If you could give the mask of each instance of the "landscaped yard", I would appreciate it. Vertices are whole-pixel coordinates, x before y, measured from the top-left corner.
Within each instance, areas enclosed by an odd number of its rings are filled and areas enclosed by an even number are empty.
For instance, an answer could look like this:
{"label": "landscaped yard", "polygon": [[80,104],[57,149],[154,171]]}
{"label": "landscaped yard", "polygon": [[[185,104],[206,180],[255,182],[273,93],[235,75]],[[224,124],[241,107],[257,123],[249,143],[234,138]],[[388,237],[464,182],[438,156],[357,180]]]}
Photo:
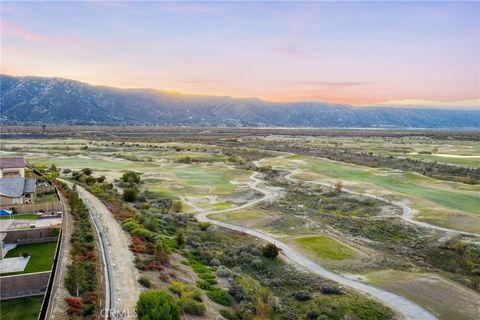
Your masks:
{"label": "landscaped yard", "polygon": [[24,253],[26,253],[31,257],[24,271],[14,274],[19,274],[36,272],[47,271],[51,270],[55,253],[57,242],[48,242],[46,243],[30,244],[20,245],[13,249],[8,252],[5,257],[7,258],[18,257]]}
{"label": "landscaped yard", "polygon": [[322,258],[335,260],[339,260],[352,258],[356,257],[357,253],[353,250],[330,237],[326,236],[306,236],[294,239],[296,243],[302,246],[316,255]]}
{"label": "landscaped yard", "polygon": [[13,217],[7,216],[0,216],[0,220],[18,219],[32,220],[36,220],[37,218],[37,214],[33,213],[29,214],[15,214],[11,216]]}
{"label": "landscaped yard", "polygon": [[45,203],[59,201],[59,200],[56,194],[55,193],[51,193],[49,194],[37,195],[36,202],[37,203]]}
{"label": "landscaped yard", "polygon": [[37,296],[21,298],[14,299],[2,301],[0,311],[0,318],[6,320],[36,320],[40,311],[43,299],[43,295],[41,296]]}

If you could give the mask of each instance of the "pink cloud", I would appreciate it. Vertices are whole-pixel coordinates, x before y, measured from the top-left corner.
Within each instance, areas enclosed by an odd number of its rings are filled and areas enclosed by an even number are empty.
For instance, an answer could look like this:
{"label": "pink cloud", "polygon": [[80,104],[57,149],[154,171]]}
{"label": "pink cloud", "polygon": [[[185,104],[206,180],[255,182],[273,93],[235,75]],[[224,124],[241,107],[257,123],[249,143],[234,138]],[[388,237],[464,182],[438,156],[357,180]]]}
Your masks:
{"label": "pink cloud", "polygon": [[18,37],[28,42],[36,44],[48,42],[52,42],[52,39],[43,35],[26,30],[18,27],[4,20],[2,20],[2,34]]}
{"label": "pink cloud", "polygon": [[306,56],[304,51],[303,51],[295,45],[293,44],[288,44],[275,49],[279,52],[285,55],[296,58],[305,58]]}
{"label": "pink cloud", "polygon": [[335,87],[344,87],[359,86],[367,84],[363,82],[345,81],[298,81],[293,83],[295,84],[309,86],[316,86]]}
{"label": "pink cloud", "polygon": [[85,44],[85,41],[79,37],[75,36],[61,37],[53,37],[30,31],[17,26],[10,23],[8,21],[2,20],[1,24],[2,30],[2,35],[7,35],[17,37],[23,39],[23,40],[33,44],[37,44],[54,43],[68,45],[80,45]]}

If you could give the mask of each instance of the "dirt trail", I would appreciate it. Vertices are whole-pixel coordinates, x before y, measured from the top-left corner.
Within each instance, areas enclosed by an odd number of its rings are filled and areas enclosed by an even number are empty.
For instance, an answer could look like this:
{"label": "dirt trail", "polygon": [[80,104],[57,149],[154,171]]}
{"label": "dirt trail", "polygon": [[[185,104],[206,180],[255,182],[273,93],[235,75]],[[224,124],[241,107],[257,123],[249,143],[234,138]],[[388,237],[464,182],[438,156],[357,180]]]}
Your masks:
{"label": "dirt trail", "polygon": [[262,198],[254,200],[248,203],[238,207],[221,210],[211,211],[201,208],[196,205],[195,198],[184,197],[181,199],[198,212],[195,216],[198,221],[209,222],[216,225],[239,232],[243,232],[275,244],[282,249],[282,253],[293,262],[321,276],[362,292],[371,296],[382,302],[394,310],[400,315],[408,319],[432,320],[437,318],[421,307],[409,300],[405,298],[355,280],[349,279],[343,276],[327,270],[306,257],[296,250],[285,243],[263,232],[245,227],[213,220],[207,217],[211,214],[229,212],[243,209],[264,201],[270,201],[281,195],[281,193],[270,188],[262,187],[258,186],[264,181],[259,178],[260,173],[256,172],[251,175],[252,181],[250,185],[253,189],[264,194]]}

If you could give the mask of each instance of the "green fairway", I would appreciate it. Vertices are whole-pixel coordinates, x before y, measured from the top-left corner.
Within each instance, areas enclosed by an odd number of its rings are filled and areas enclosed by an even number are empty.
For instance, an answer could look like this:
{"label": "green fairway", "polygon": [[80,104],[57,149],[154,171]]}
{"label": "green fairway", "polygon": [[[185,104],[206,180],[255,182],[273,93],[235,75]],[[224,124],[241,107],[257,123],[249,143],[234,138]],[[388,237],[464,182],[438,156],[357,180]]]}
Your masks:
{"label": "green fairway", "polygon": [[372,183],[388,190],[400,193],[414,197],[419,197],[448,208],[460,210],[471,213],[480,214],[480,197],[464,193],[429,187],[416,182],[430,179],[425,178],[406,173],[407,174],[396,174],[388,175],[363,167],[327,161],[317,160],[312,167],[315,172],[333,178]]}
{"label": "green fairway", "polygon": [[15,274],[31,273],[35,272],[48,271],[52,269],[53,261],[55,253],[57,242],[49,242],[45,243],[31,244],[20,245],[13,249],[8,252],[5,257],[8,258],[21,256],[23,253],[27,253],[30,257],[27,265],[24,271],[16,273]]}
{"label": "green fairway", "polygon": [[0,314],[0,318],[3,320],[36,320],[40,311],[43,299],[43,295],[41,296],[37,296],[21,298],[14,299],[1,301]]}
{"label": "green fairway", "polygon": [[0,216],[0,220],[18,219],[35,220],[37,219],[37,214],[15,214],[11,216],[13,217],[7,216]]}
{"label": "green fairway", "polygon": [[303,237],[295,238],[295,242],[302,246],[316,255],[322,258],[335,260],[339,260],[353,258],[357,255],[355,251],[333,239],[333,238],[326,236],[307,236]]}

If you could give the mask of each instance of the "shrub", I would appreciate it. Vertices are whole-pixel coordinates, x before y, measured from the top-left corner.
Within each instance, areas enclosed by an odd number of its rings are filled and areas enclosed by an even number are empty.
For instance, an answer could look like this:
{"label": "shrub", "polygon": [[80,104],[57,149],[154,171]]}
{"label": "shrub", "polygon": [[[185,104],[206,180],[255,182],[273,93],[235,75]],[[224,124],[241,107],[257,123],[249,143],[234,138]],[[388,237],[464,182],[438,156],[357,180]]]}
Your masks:
{"label": "shrub", "polygon": [[132,231],[133,229],[138,228],[141,226],[135,222],[131,221],[127,221],[130,219],[126,219],[122,224],[123,228],[128,231]]}
{"label": "shrub", "polygon": [[339,287],[332,284],[326,284],[322,286],[322,290],[321,288],[323,294],[335,295],[339,295],[342,293],[340,288]]}
{"label": "shrub", "polygon": [[219,266],[221,264],[219,260],[215,258],[211,259],[209,264],[212,266]]}
{"label": "shrub", "polygon": [[182,294],[184,289],[184,284],[178,281],[172,281],[172,282],[169,287],[169,289],[180,297],[181,297]]}
{"label": "shrub", "polygon": [[130,171],[125,173],[124,173],[121,178],[122,181],[128,183],[132,184],[135,183],[140,183],[140,174],[137,173],[132,171]]}
{"label": "shrub", "polygon": [[214,287],[208,291],[207,292],[207,296],[213,301],[221,305],[228,306],[232,305],[231,304],[231,299],[228,293],[224,290],[217,287]]}
{"label": "shrub", "polygon": [[83,174],[87,175],[91,175],[92,174],[92,170],[89,168],[86,168],[82,169]]}
{"label": "shrub", "polygon": [[94,315],[96,311],[96,305],[92,303],[87,303],[89,304],[85,304],[82,308],[82,314],[84,317],[88,317]]}
{"label": "shrub", "polygon": [[201,222],[200,221],[199,226],[201,230],[201,231],[205,231],[209,228],[210,224],[210,222]]}
{"label": "shrub", "polygon": [[208,281],[204,280],[200,280],[202,281],[198,281],[197,284],[198,287],[204,290],[211,290],[212,288],[212,283],[211,285]]}
{"label": "shrub", "polygon": [[237,314],[228,309],[220,309],[219,311],[220,313],[225,319],[230,320],[237,320],[238,318]]}
{"label": "shrub", "polygon": [[267,257],[272,259],[278,256],[279,252],[279,249],[275,244],[269,243],[262,248],[262,252],[263,256]]}
{"label": "shrub", "polygon": [[198,302],[194,300],[187,298],[181,298],[179,301],[180,306],[183,311],[189,314],[201,316],[205,314],[206,310],[205,306],[202,302]]}
{"label": "shrub", "polygon": [[223,278],[227,278],[231,277],[231,272],[226,267],[222,266],[220,266],[216,272],[216,275],[219,277]]}
{"label": "shrub", "polygon": [[341,192],[343,188],[343,184],[342,181],[337,181],[335,184],[335,190],[338,194],[339,193]]}
{"label": "shrub", "polygon": [[150,288],[151,287],[151,283],[150,279],[144,276],[143,276],[139,278],[138,282],[143,286],[147,288]]}
{"label": "shrub", "polygon": [[133,235],[146,238],[147,239],[152,239],[154,235],[152,232],[140,226],[135,228],[130,232],[133,234]]}
{"label": "shrub", "polygon": [[298,301],[306,301],[311,300],[312,297],[311,296],[308,292],[302,291],[300,291],[293,294],[294,298]]}
{"label": "shrub", "polygon": [[137,200],[138,196],[138,192],[137,190],[133,188],[129,188],[124,190],[123,195],[122,197],[124,201],[130,202],[134,202]]}
{"label": "shrub", "polygon": [[174,201],[171,207],[171,210],[176,213],[181,212],[182,210],[182,202],[180,201]]}
{"label": "shrub", "polygon": [[171,295],[164,291],[158,290],[160,291],[150,291],[142,292],[137,303],[136,308],[136,312],[139,320],[180,320],[180,314],[178,305],[174,298]]}
{"label": "shrub", "polygon": [[249,295],[245,292],[244,288],[239,284],[235,282],[233,282],[228,291],[229,294],[234,297],[234,299],[238,302],[240,302],[244,300],[250,300],[250,299]]}

